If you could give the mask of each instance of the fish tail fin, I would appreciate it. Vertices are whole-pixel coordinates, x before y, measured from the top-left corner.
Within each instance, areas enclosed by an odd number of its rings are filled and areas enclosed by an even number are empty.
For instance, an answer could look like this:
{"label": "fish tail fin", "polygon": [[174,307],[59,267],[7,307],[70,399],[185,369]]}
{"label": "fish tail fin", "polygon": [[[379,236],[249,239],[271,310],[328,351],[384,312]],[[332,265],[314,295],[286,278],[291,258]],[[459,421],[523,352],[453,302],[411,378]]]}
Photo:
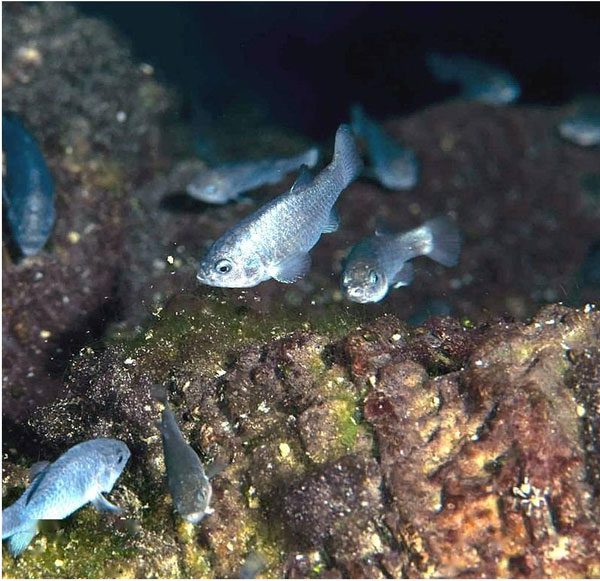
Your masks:
{"label": "fish tail fin", "polygon": [[352,131],[349,125],[343,124],[337,129],[335,140],[334,155],[332,164],[336,169],[341,180],[342,184],[342,189],[348,186],[361,172],[363,165]]}
{"label": "fish tail fin", "polygon": [[356,103],[352,105],[350,112],[351,116],[351,125],[353,130],[355,134],[361,136],[364,132],[364,130],[367,119],[365,111],[361,104]]}
{"label": "fish tail fin", "polygon": [[456,224],[445,216],[441,216],[426,222],[422,227],[428,231],[430,243],[426,253],[423,253],[433,260],[447,267],[455,266],[459,259],[461,247],[461,239],[460,232]]}
{"label": "fish tail fin", "polygon": [[303,164],[310,168],[315,167],[318,162],[320,153],[318,147],[313,147],[307,151],[301,156],[301,160]]}

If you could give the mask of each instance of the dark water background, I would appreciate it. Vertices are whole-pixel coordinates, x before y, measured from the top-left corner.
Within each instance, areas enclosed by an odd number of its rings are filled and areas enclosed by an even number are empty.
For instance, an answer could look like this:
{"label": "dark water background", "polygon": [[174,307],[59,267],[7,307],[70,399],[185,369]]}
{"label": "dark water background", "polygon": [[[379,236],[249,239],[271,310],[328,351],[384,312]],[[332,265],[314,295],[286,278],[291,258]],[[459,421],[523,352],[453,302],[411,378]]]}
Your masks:
{"label": "dark water background", "polygon": [[581,94],[600,90],[600,11],[596,3],[343,3],[114,3],[78,3],[84,13],[109,19],[130,41],[136,56],[155,65],[158,75],[181,91],[189,115],[198,104],[214,116],[221,114],[229,102],[246,98],[268,107],[271,121],[320,140],[331,135],[346,116],[349,104],[359,100],[377,117],[405,114],[452,94],[454,89],[434,82],[423,63],[427,50],[461,51],[508,68],[520,81],[523,91],[521,102],[559,104]]}

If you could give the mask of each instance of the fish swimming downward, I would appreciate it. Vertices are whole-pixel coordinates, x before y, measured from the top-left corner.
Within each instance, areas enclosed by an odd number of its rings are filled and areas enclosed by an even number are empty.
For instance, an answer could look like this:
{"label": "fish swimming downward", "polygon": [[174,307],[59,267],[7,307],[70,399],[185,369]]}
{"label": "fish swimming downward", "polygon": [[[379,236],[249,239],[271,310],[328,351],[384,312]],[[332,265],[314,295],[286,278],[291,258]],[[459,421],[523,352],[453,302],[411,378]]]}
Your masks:
{"label": "fish swimming downward", "polygon": [[214,474],[210,471],[206,471],[198,455],[185,439],[177,423],[175,416],[168,403],[166,391],[162,386],[155,386],[153,390],[153,396],[164,405],[160,426],[168,485],[176,511],[186,520],[193,524],[198,524],[205,516],[213,512],[209,505],[212,495],[212,488],[209,479]]}
{"label": "fish swimming downward", "polygon": [[384,234],[378,233],[359,242],[351,250],[344,264],[341,283],[344,294],[351,301],[360,303],[377,302],[383,299],[391,287],[396,288],[409,285],[413,278],[413,265],[408,261],[419,256],[426,256],[446,266],[454,266],[458,261],[461,243],[459,229],[445,215],[425,222],[422,226],[401,234]]}
{"label": "fish swimming downward", "polygon": [[15,115],[4,113],[2,119],[2,140],[5,153],[6,175],[3,179],[2,190],[6,216],[11,230],[11,236],[21,253],[25,256],[35,255],[43,248],[51,234],[55,220],[55,192],[52,178],[41,149],[34,138]]}
{"label": "fish swimming downward", "polygon": [[336,132],[334,155],[330,164],[313,178],[305,167],[290,190],[274,199],[241,221],[213,244],[199,263],[197,277],[200,282],[212,286],[234,288],[252,287],[271,278],[286,283],[292,283],[308,272],[311,263],[309,252],[318,241],[322,233],[334,232],[337,228],[339,221],[333,207],[340,194],[360,173],[362,164],[350,127],[342,124]]}
{"label": "fish swimming downward", "polygon": [[97,510],[120,512],[120,508],[114,505],[104,498],[102,494],[110,492],[123,470],[130,456],[130,451],[124,442],[114,439],[98,438],[75,445],[52,463],[45,462],[34,465],[31,472],[31,482],[23,494],[15,503],[2,511],[2,539],[8,539],[8,547],[11,554],[16,556],[23,552],[37,533],[37,523],[41,520],[62,520],[91,501]]}
{"label": "fish swimming downward", "polygon": [[408,190],[416,186],[418,179],[418,163],[415,155],[412,150],[402,147],[399,142],[386,133],[380,125],[367,116],[361,105],[354,105],[351,110],[352,128],[356,135],[364,140],[371,165],[367,175],[371,175],[385,187],[394,190]]}
{"label": "fish swimming downward", "polygon": [[461,87],[461,93],[464,98],[470,99],[493,105],[504,105],[516,101],[520,95],[520,85],[513,75],[503,69],[462,54],[444,54],[433,52],[426,57],[427,65],[434,77],[439,81],[445,83],[458,83]]}
{"label": "fish swimming downward", "polygon": [[319,156],[318,149],[312,148],[301,154],[293,157],[231,163],[207,169],[198,175],[187,187],[187,193],[194,198],[211,204],[223,204],[239,198],[241,194],[264,185],[279,183],[288,173],[298,170],[304,165],[312,168],[317,164]]}

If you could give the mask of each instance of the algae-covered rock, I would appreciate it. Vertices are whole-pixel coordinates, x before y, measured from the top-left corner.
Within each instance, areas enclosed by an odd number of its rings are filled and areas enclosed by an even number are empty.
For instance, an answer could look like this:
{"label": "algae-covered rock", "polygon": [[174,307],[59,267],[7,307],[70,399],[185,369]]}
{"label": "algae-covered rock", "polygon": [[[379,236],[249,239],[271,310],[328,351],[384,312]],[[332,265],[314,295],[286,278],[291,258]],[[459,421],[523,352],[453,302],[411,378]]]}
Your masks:
{"label": "algae-covered rock", "polygon": [[[42,534],[17,562],[5,554],[5,572],[27,576],[58,575],[50,555],[60,555],[62,576],[83,571],[75,561],[91,529],[104,537],[97,550],[104,554],[118,540],[118,559],[105,559],[93,575],[113,574],[119,562],[124,576],[154,571],[166,576],[234,576],[253,552],[262,556],[266,576],[512,576],[597,575],[600,532],[598,523],[597,372],[600,314],[588,306],[585,311],[558,306],[545,307],[530,323],[500,322],[469,328],[451,319],[432,319],[425,327],[411,328],[390,317],[344,328],[286,320],[264,321],[256,312],[223,305],[217,292],[212,298],[191,298],[166,307],[135,337],[117,337],[99,352],[84,350],[72,364],[65,396],[35,412],[28,425],[43,446],[36,454],[51,458],[73,442],[105,434],[124,439],[133,451],[130,465],[114,494],[128,510],[116,523],[87,508]],[[186,437],[207,463],[216,458],[227,466],[213,481],[213,512],[197,528],[184,523],[173,511],[166,484],[158,429],[159,408],[149,395],[153,382],[169,383],[171,403]],[[5,500],[24,486],[24,470],[19,467],[5,483]],[[140,556],[157,550],[157,559],[144,568]],[[171,561],[158,558],[171,546]]]}

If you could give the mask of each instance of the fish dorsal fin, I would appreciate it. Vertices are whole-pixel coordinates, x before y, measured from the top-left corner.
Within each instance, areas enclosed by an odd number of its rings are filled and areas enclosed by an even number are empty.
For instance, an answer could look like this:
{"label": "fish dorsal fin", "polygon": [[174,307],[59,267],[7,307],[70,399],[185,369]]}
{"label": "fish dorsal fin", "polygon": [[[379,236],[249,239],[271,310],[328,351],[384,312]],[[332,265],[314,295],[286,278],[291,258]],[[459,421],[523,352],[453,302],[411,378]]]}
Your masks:
{"label": "fish dorsal fin", "polygon": [[289,257],[272,268],[271,276],[280,282],[287,283],[292,283],[305,275],[309,270],[311,263],[311,259],[309,253],[299,253]]}
{"label": "fish dorsal fin", "polygon": [[300,172],[294,183],[291,188],[290,193],[294,194],[306,188],[312,181],[313,177],[311,172],[306,164],[303,164],[300,168]]}
{"label": "fish dorsal fin", "polygon": [[27,495],[25,499],[25,506],[30,502],[33,496],[38,489],[41,483],[44,479],[48,472],[48,468],[50,464],[49,462],[48,465],[36,472],[27,491]]}
{"label": "fish dorsal fin", "polygon": [[331,233],[337,231],[339,227],[340,223],[340,218],[338,213],[336,209],[332,208],[327,223],[323,229],[323,233]]}
{"label": "fish dorsal fin", "polygon": [[29,474],[30,482],[33,482],[34,479],[49,467],[50,462],[46,461],[39,461],[35,463],[30,467]]}

